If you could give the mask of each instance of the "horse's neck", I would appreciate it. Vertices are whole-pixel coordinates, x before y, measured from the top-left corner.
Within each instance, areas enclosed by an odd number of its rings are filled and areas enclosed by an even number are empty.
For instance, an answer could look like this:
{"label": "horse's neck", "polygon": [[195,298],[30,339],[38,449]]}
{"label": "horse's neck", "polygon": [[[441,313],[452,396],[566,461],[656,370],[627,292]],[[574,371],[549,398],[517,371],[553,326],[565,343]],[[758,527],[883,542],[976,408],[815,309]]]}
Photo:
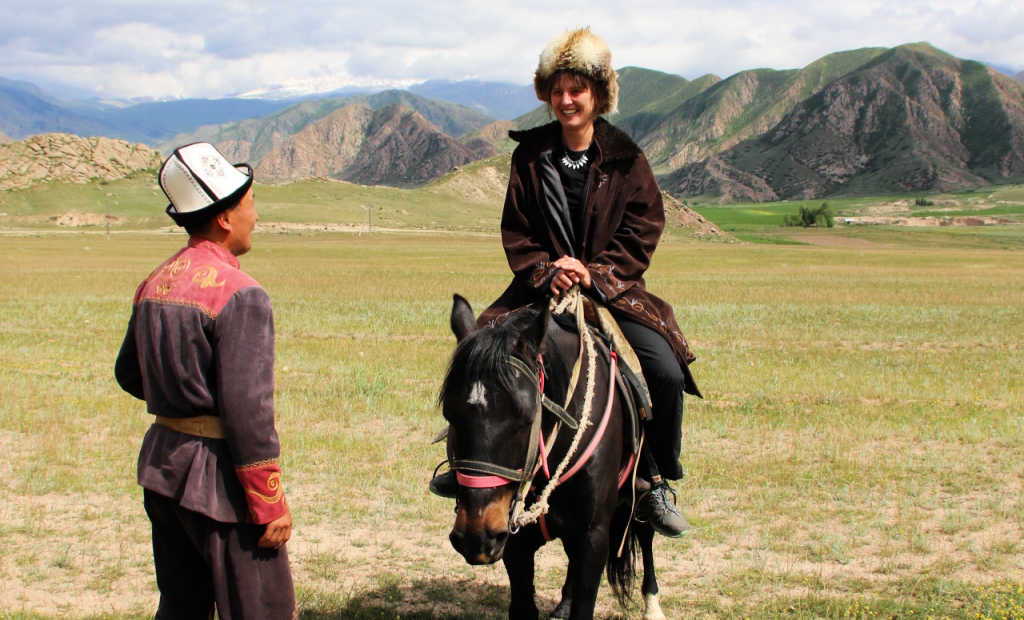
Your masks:
{"label": "horse's neck", "polygon": [[566,395],[573,369],[577,361],[580,348],[580,338],[578,334],[564,329],[552,320],[546,335],[546,351],[544,357],[546,381],[545,392],[555,400],[561,402]]}

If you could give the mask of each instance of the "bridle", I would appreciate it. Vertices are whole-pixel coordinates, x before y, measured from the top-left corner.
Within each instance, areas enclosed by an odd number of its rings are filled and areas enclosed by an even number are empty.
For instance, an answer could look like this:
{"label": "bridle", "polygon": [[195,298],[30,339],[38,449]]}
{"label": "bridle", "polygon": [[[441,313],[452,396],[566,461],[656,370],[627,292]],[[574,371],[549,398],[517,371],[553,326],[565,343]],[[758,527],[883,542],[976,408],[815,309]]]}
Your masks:
{"label": "bridle", "polygon": [[[549,398],[544,392],[545,375],[542,355],[538,355],[538,367],[536,371],[517,356],[510,356],[506,362],[531,378],[539,396],[534,418],[532,424],[523,467],[516,470],[484,461],[465,459],[454,459],[452,463],[459,484],[464,487],[478,489],[495,488],[518,483],[517,492],[510,507],[509,530],[513,535],[524,525],[538,519],[542,519],[547,510],[546,496],[557,486],[568,480],[587,462],[601,440],[606,429],[612,408],[614,397],[617,355],[610,351],[609,391],[602,419],[586,450],[569,470],[562,474],[573,455],[571,450],[556,469],[557,479],[553,479],[548,466],[547,453],[555,443],[560,423],[577,432],[576,444],[585,427],[568,413],[565,408]],[[532,481],[541,468],[549,479],[541,501],[524,515],[522,509]],[[545,408],[556,416],[557,422],[546,442],[541,435],[542,419]],[[621,488],[636,462],[634,454],[619,476],[618,487]],[[575,390],[571,388],[566,395],[566,404],[570,401]],[[547,530],[541,520],[542,530]]]}
{"label": "bridle", "polygon": [[[562,406],[552,400],[544,393],[545,377],[543,357],[538,353],[538,369],[533,369],[518,356],[510,356],[506,362],[530,378],[539,396],[538,403],[531,426],[530,437],[523,467],[519,469],[513,469],[485,461],[469,459],[453,459],[452,465],[460,485],[470,488],[494,488],[511,484],[531,481],[535,473],[538,460],[543,409],[551,412],[570,429],[578,429],[578,423]],[[528,476],[523,472],[529,472]]]}

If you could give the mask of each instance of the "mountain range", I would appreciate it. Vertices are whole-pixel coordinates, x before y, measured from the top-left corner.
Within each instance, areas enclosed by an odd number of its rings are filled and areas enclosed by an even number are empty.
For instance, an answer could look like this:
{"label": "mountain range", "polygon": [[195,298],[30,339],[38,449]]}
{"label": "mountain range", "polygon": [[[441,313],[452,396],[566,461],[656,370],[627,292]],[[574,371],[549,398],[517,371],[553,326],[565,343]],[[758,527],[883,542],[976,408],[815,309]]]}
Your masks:
{"label": "mountain range", "polygon": [[[1024,84],[976,61],[958,59],[923,42],[891,48],[863,48],[828,55],[802,68],[789,70],[753,69],[724,78],[709,74],[693,79],[637,67],[620,68],[620,110],[609,118],[642,146],[664,189],[678,196],[700,196],[724,201],[805,198],[842,194],[946,190],[1024,179]],[[550,113],[534,99],[532,88],[481,82],[429,82],[410,89],[286,102],[243,99],[149,103],[118,109],[65,105],[26,84],[0,80],[0,131],[18,139],[31,127],[101,135],[117,122],[165,153],[176,145],[197,140],[213,141],[230,159],[252,163],[260,177],[274,182],[324,176],[373,185],[417,186],[431,181],[454,167],[512,151],[506,131],[551,121]]]}
{"label": "mountain range", "polygon": [[493,122],[492,118],[472,108],[416,95],[407,91],[391,90],[375,94],[305,101],[265,117],[202,127],[193,133],[176,136],[159,147],[164,152],[170,152],[177,145],[201,140],[213,143],[231,160],[249,162],[260,177],[273,181],[285,181],[320,176],[337,178],[360,183],[405,186],[426,183],[456,166],[497,154],[497,150],[484,140],[474,140],[464,144],[453,137],[476,131]]}
{"label": "mountain range", "polygon": [[829,195],[957,189],[1024,178],[1024,85],[977,62],[956,59],[924,43],[883,50],[864,51],[866,61],[826,82],[788,108],[777,123],[773,117],[767,127],[698,160],[691,161],[661,178],[665,190],[682,195],[717,195],[729,200],[774,200],[782,198],[810,198]]}

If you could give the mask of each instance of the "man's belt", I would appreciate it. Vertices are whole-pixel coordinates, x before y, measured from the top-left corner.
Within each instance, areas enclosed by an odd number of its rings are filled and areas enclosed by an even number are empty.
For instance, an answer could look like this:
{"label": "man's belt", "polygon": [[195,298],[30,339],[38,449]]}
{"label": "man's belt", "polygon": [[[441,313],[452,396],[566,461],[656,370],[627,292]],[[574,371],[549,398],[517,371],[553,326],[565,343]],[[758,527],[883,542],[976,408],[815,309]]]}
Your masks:
{"label": "man's belt", "polygon": [[157,415],[156,418],[156,423],[171,429],[182,433],[206,438],[219,439],[225,438],[219,417],[215,416],[204,415],[184,418],[175,418]]}

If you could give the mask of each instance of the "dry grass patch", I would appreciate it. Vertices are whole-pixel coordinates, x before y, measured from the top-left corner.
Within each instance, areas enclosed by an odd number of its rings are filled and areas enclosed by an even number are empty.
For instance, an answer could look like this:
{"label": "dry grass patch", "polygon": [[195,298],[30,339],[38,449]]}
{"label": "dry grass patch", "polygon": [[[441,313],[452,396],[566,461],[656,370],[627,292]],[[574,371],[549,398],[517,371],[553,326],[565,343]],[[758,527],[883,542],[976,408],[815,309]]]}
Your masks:
{"label": "dry grass patch", "polygon": [[[1024,503],[1020,465],[1024,460],[1024,355],[1019,346],[1024,300],[1024,252],[984,250],[789,247],[707,244],[671,239],[661,247],[648,279],[652,290],[671,302],[699,358],[693,368],[706,400],[688,399],[684,447],[688,475],[678,486],[681,506],[696,528],[685,538],[655,542],[664,606],[670,617],[965,617],[1019,607]],[[508,588],[502,567],[470,567],[447,545],[451,503],[427,495],[425,482],[444,450],[427,442],[442,425],[435,398],[454,340],[447,325],[452,292],[464,294],[479,311],[508,284],[507,266],[495,237],[325,234],[260,236],[242,265],[269,289],[277,319],[277,407],[287,491],[297,524],[290,550],[304,618],[503,618]],[[11,616],[147,616],[156,603],[147,523],[134,479],[136,451],[149,420],[142,405],[117,390],[111,370],[137,281],[184,241],[177,235],[66,235],[0,238],[0,450],[0,489],[3,493],[0,607]],[[537,580],[541,610],[554,608],[565,566],[558,544],[539,553]],[[600,618],[622,617],[606,587],[600,595]]]}

